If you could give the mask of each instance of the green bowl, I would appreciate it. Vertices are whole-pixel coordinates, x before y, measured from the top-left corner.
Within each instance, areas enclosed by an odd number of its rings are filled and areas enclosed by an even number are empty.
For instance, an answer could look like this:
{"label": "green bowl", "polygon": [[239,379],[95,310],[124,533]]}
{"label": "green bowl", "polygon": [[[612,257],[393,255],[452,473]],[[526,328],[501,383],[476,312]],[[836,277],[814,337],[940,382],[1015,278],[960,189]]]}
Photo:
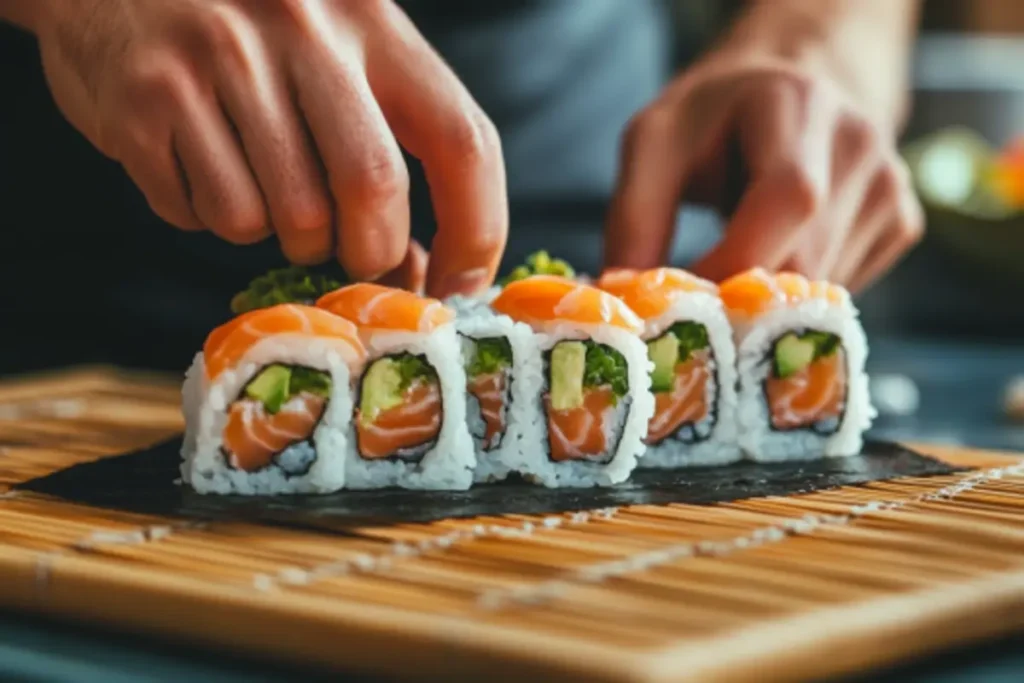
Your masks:
{"label": "green bowl", "polygon": [[930,241],[966,264],[1001,279],[1024,283],[1024,212],[1008,208],[986,191],[978,180],[986,170],[994,154],[986,141],[969,129],[954,128],[940,132],[911,144],[903,152],[913,176],[915,185],[925,211]]}

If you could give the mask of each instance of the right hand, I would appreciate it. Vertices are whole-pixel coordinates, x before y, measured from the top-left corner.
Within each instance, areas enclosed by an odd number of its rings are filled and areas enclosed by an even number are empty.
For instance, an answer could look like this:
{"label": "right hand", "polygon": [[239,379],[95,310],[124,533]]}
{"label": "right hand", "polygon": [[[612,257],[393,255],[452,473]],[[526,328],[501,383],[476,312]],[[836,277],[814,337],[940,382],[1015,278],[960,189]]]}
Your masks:
{"label": "right hand", "polygon": [[425,254],[409,237],[408,175],[399,144],[424,163],[438,225],[425,278],[428,293],[439,296],[479,290],[492,282],[506,242],[508,217],[504,164],[497,130],[449,68],[392,0],[81,0],[71,3],[42,0],[46,6],[35,26],[48,79],[56,101],[70,121],[102,152],[120,162],[160,217],[183,230],[209,230],[234,243],[253,243],[275,232],[288,259],[299,264],[321,263],[334,253],[353,279],[382,279],[414,289],[424,286]]}

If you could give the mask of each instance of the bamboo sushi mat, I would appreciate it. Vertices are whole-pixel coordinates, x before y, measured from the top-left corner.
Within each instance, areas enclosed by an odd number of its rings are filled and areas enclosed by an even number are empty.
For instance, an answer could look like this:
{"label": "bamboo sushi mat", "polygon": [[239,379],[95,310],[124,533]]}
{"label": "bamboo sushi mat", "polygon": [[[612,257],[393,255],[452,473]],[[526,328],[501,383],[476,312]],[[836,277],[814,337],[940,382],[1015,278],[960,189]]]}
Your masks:
{"label": "bamboo sushi mat", "polygon": [[12,485],[75,464],[149,445],[181,430],[177,381],[96,368],[0,383],[0,605],[302,663],[405,679],[525,679],[571,681],[794,680],[860,670],[944,646],[1024,627],[1024,469],[1018,456],[976,451],[926,449],[935,456],[976,470],[949,476],[891,481],[785,498],[763,498],[709,506],[638,506],[551,516],[509,516],[361,528],[345,535],[234,522],[201,523],[93,508],[8,489]]}

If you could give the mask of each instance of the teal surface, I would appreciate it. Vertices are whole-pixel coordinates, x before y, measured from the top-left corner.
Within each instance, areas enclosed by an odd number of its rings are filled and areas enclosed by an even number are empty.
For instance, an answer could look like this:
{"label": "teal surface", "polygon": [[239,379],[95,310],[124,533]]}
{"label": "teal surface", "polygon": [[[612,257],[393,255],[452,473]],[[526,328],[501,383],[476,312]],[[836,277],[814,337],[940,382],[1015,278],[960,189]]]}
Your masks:
{"label": "teal surface", "polygon": [[[191,648],[183,648],[85,627],[72,627],[10,614],[0,614],[0,682],[88,683],[174,683],[188,681],[194,683],[284,683],[292,681],[349,681],[357,683],[385,683],[356,676],[279,668],[264,663]],[[950,652],[885,671],[870,672],[842,680],[848,683],[1012,683],[1024,682],[1024,633],[1016,637],[961,651]]]}

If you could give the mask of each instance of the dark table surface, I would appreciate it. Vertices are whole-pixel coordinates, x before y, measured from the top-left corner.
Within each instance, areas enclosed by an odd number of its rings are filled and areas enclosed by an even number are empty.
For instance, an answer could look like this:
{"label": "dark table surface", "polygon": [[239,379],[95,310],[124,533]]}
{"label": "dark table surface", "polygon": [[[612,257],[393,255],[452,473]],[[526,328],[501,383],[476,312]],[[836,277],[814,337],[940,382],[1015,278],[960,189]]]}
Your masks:
{"label": "dark table surface", "polygon": [[[259,661],[103,631],[91,626],[73,626],[12,614],[0,614],[0,681],[98,681],[117,683],[124,681],[156,682],[185,680],[230,683],[237,681],[366,680],[354,677],[274,667]],[[904,418],[881,417],[874,430],[877,436],[1008,450],[1024,450],[1024,425],[1013,425],[1002,414],[1001,395],[1010,377],[1024,373],[1024,345],[1017,343],[928,342],[874,338],[871,365],[872,373],[898,373],[909,377],[920,387],[921,405],[915,416]],[[905,662],[895,668],[865,673],[847,680],[854,681],[908,681],[934,683],[999,683],[1024,680],[1024,633],[1008,638]]]}

